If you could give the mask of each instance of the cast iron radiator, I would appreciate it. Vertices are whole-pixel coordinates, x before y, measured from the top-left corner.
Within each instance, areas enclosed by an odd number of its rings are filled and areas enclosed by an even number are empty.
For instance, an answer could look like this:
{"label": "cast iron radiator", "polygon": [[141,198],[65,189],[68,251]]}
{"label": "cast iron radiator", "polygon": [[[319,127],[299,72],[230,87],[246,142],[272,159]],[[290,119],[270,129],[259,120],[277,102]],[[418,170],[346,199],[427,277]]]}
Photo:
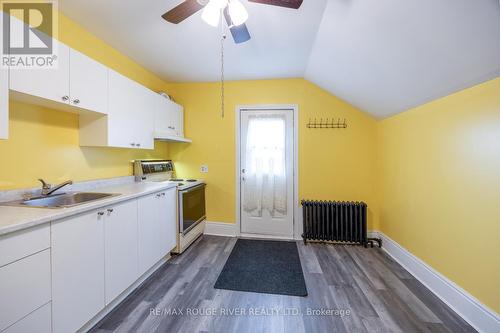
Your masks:
{"label": "cast iron radiator", "polygon": [[373,248],[373,241],[376,241],[381,247],[381,239],[367,238],[367,205],[363,202],[316,201],[302,200],[303,222],[303,232],[302,237],[306,245],[307,240],[329,242],[339,242],[362,245],[366,247],[369,243]]}

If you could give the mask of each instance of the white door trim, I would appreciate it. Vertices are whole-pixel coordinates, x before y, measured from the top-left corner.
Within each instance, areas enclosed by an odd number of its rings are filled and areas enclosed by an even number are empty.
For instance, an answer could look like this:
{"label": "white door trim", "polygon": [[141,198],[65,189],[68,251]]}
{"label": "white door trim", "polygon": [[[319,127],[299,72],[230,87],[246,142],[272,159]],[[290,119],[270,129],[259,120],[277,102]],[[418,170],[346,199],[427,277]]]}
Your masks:
{"label": "white door trim", "polygon": [[[280,104],[276,105],[237,105],[235,109],[235,127],[236,133],[235,137],[236,161],[235,177],[236,189],[236,237],[241,236],[241,205],[240,172],[241,168],[240,163],[240,141],[241,137],[240,128],[241,118],[240,118],[242,110],[250,110],[254,111],[265,110],[288,110],[293,112],[294,152],[294,157],[293,166],[294,170],[293,183],[293,227],[294,239],[300,239],[302,229],[300,215],[298,179],[299,175],[298,152],[299,133],[298,129],[299,117],[299,108],[297,104],[283,105]],[[265,235],[253,235],[256,236],[261,236],[264,238],[270,237]]]}

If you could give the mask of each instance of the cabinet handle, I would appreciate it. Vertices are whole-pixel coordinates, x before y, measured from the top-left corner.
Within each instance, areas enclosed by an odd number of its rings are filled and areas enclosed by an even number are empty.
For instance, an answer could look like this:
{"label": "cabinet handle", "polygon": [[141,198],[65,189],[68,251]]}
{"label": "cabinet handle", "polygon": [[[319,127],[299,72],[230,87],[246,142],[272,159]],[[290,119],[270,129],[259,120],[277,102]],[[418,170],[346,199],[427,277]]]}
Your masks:
{"label": "cabinet handle", "polygon": [[134,143],[130,143],[131,146],[136,146],[136,144]]}
{"label": "cabinet handle", "polygon": [[161,197],[161,194],[156,194],[157,199],[158,198]]}
{"label": "cabinet handle", "polygon": [[79,104],[80,102],[80,100],[78,99],[76,99],[74,100],[73,101],[74,104]]}
{"label": "cabinet handle", "polygon": [[69,96],[66,95],[62,97],[62,100],[66,102],[67,101],[69,100]]}
{"label": "cabinet handle", "polygon": [[115,209],[107,209],[108,213],[112,213],[114,210]]}
{"label": "cabinet handle", "polygon": [[142,145],[139,143],[137,143],[136,146],[139,147]]}
{"label": "cabinet handle", "polygon": [[103,216],[104,214],[104,212],[98,212],[98,214],[97,212],[98,216]]}
{"label": "cabinet handle", "polygon": [[165,196],[166,194],[165,193],[161,193],[161,196]]}

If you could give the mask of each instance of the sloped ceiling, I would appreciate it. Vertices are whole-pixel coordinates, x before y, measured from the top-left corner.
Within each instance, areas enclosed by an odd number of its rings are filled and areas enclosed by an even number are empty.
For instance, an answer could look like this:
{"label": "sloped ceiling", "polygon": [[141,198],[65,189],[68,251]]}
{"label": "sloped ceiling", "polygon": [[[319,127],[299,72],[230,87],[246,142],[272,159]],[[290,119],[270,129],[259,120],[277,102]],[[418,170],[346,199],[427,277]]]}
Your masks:
{"label": "sloped ceiling", "polygon": [[[234,80],[303,77],[359,108],[379,118],[388,116],[484,81],[500,76],[500,5],[498,0],[305,0],[301,8],[297,10],[250,3],[242,0],[249,12],[250,17],[247,24],[253,39],[245,44],[235,45],[229,38],[225,45],[225,79]],[[168,81],[217,81],[220,77],[220,40],[221,30],[205,24],[198,13],[178,25],[167,23],[160,15],[177,5],[181,0],[126,1],[122,0],[59,0],[59,6],[65,14],[105,41]]]}

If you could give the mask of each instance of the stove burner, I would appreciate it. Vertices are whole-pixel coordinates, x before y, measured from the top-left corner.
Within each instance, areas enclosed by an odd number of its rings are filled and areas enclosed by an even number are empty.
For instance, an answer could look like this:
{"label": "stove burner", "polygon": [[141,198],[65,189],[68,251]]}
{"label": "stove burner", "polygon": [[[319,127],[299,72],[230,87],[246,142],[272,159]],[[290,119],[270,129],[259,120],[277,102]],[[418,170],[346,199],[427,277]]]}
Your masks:
{"label": "stove burner", "polygon": [[179,179],[175,178],[177,179],[170,179],[170,181],[176,181],[174,182],[184,181],[184,179]]}
{"label": "stove burner", "polygon": [[190,182],[196,182],[196,179],[188,179],[185,181]]}

